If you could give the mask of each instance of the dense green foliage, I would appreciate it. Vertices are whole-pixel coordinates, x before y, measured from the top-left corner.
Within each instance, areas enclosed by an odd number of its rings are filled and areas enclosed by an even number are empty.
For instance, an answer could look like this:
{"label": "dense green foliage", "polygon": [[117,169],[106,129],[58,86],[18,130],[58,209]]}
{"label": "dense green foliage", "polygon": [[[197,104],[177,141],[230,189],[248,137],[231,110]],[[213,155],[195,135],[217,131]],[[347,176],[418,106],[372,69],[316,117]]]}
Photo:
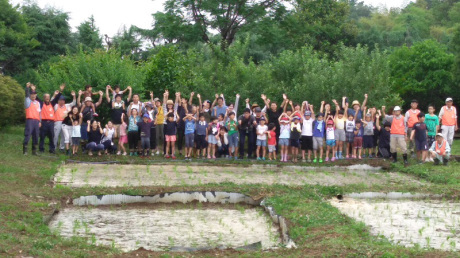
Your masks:
{"label": "dense green foliage", "polygon": [[17,123],[24,120],[24,109],[18,107],[18,106],[23,107],[25,91],[12,77],[0,75],[0,110],[3,110],[0,113],[0,127]]}

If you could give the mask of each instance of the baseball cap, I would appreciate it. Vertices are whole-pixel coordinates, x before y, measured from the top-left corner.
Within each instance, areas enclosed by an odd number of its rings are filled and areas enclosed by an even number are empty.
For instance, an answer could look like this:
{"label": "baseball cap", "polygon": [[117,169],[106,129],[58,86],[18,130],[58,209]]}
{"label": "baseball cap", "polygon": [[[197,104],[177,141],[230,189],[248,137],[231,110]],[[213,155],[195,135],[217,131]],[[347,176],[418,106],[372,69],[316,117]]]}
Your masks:
{"label": "baseball cap", "polygon": [[156,102],[161,100],[158,98],[154,98],[153,101]]}
{"label": "baseball cap", "polygon": [[369,113],[368,113],[364,116],[369,117],[373,116]]}
{"label": "baseball cap", "polygon": [[255,109],[255,112],[261,112],[261,108],[257,106]]}
{"label": "baseball cap", "polygon": [[284,117],[280,119],[282,120],[280,122],[284,123],[288,123],[289,122],[289,118],[288,117]]}
{"label": "baseball cap", "polygon": [[399,106],[395,106],[394,109],[394,111],[401,111],[401,108]]}
{"label": "baseball cap", "polygon": [[150,117],[146,112],[143,116],[143,118],[150,118]]}
{"label": "baseball cap", "polygon": [[442,137],[444,136],[440,133],[436,134],[436,136],[438,136]]}
{"label": "baseball cap", "polygon": [[453,101],[454,100],[450,97],[446,98],[446,101],[445,102]]}
{"label": "baseball cap", "polygon": [[260,119],[260,121],[266,121],[265,117],[262,116]]}
{"label": "baseball cap", "polygon": [[294,116],[293,119],[299,120],[301,119],[297,116]]}
{"label": "baseball cap", "polygon": [[65,100],[66,99],[65,96],[61,96],[60,95],[59,100]]}
{"label": "baseball cap", "polygon": [[327,125],[332,125],[335,123],[331,120],[328,120]]}
{"label": "baseball cap", "polygon": [[304,116],[311,116],[311,111],[305,111]]}
{"label": "baseball cap", "polygon": [[37,94],[37,92],[35,91],[31,91],[30,94],[32,95],[33,94]]}
{"label": "baseball cap", "polygon": [[92,102],[92,101],[91,97],[86,97],[85,100],[85,102],[89,101]]}
{"label": "baseball cap", "polygon": [[317,117],[321,117],[319,116],[323,117],[324,116],[323,113],[318,113]]}

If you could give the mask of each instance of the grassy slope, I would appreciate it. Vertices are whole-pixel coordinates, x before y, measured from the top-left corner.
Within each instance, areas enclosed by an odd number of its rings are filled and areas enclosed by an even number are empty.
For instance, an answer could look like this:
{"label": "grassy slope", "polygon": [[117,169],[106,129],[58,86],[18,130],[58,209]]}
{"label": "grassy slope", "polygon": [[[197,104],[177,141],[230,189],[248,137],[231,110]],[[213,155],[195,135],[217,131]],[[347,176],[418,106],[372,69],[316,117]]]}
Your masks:
{"label": "grassy slope", "polygon": [[[166,191],[197,190],[219,190],[240,192],[253,196],[267,196],[270,204],[274,206],[276,211],[290,220],[290,234],[300,248],[293,250],[280,249],[274,252],[256,252],[249,253],[233,251],[209,251],[195,254],[206,256],[224,255],[259,256],[302,256],[306,254],[313,255],[353,255],[364,256],[375,255],[444,256],[450,254],[432,250],[427,251],[414,248],[408,248],[392,245],[386,240],[370,235],[364,223],[358,223],[343,215],[335,208],[324,201],[338,193],[369,190],[386,191],[394,190],[444,193],[451,196],[458,194],[460,166],[453,164],[447,169],[443,167],[432,168],[432,165],[415,166],[405,169],[394,167],[405,172],[414,174],[434,183],[421,189],[403,185],[379,186],[368,187],[361,185],[354,185],[343,187],[335,187],[311,186],[297,187],[258,185],[244,185],[226,184],[197,186],[121,188],[92,188],[72,189],[65,187],[52,187],[50,180],[66,157],[44,157],[22,156],[21,150],[22,135],[23,131],[21,127],[2,129],[0,136],[0,189],[0,256],[32,255],[37,256],[99,256],[107,254],[121,255],[114,249],[87,244],[85,239],[81,238],[64,239],[52,234],[43,220],[45,216],[51,214],[54,209],[47,204],[54,202],[58,207],[69,198],[92,194],[124,193],[129,194],[154,194]],[[140,251],[131,253],[145,255],[150,253]],[[167,255],[164,253],[155,253],[155,255]]]}

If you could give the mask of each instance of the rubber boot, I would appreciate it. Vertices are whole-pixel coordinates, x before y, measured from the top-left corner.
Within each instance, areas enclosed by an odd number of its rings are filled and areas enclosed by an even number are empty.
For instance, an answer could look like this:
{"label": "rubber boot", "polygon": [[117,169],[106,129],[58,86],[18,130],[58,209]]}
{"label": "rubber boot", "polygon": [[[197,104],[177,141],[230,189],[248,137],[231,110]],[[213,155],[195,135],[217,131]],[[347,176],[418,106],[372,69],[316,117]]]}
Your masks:
{"label": "rubber boot", "polygon": [[408,165],[408,155],[407,154],[403,154],[404,165]]}
{"label": "rubber boot", "polygon": [[23,155],[27,155],[28,154],[27,149],[27,145],[23,145]]}
{"label": "rubber boot", "polygon": [[440,160],[437,158],[435,158],[434,161],[434,165],[439,165],[440,164]]}
{"label": "rubber boot", "polygon": [[36,150],[36,146],[32,146],[32,155],[33,155],[37,156],[38,154]]}
{"label": "rubber boot", "polygon": [[443,158],[443,165],[446,166],[448,165],[448,162],[449,160],[445,158]]}
{"label": "rubber boot", "polygon": [[397,153],[395,152],[396,153],[392,153],[393,161],[393,163],[396,163],[397,161]]}
{"label": "rubber boot", "polygon": [[68,150],[67,148],[66,153],[67,156],[71,156],[71,152],[69,148]]}

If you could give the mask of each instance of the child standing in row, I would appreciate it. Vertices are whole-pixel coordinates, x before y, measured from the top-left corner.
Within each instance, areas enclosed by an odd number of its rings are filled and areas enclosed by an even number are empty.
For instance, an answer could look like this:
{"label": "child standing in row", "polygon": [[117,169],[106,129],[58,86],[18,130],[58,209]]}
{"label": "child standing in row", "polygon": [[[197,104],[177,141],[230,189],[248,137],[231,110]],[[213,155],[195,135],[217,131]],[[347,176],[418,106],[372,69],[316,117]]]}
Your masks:
{"label": "child standing in row", "polygon": [[364,132],[363,128],[362,123],[361,121],[356,121],[356,126],[354,130],[353,152],[353,154],[352,158],[356,158],[361,159],[363,139]]}
{"label": "child standing in row", "polygon": [[268,126],[268,135],[267,133],[268,141],[267,139],[269,155],[269,160],[275,160],[277,159],[276,154],[276,144],[277,146],[276,139],[276,127],[274,123],[270,123]]}
{"label": "child standing in row", "polygon": [[206,142],[207,130],[208,124],[205,119],[205,115],[201,112],[199,115],[199,120],[196,125],[196,141],[197,157],[200,157],[200,150],[201,152],[201,157],[204,158],[206,157],[207,140]]}
{"label": "child standing in row", "polygon": [[[174,113],[170,111],[167,115],[167,120],[164,128],[166,144],[166,151],[165,158],[169,158],[176,159],[175,152],[175,148],[177,129],[178,123],[180,118],[177,113],[174,109]],[[168,154],[171,153],[171,156]]]}
{"label": "child standing in row", "polygon": [[123,112],[121,118],[122,123],[120,126],[120,133],[118,145],[119,145],[119,150],[117,153],[117,155],[121,155],[121,151],[123,151],[123,155],[126,156],[127,154],[124,144],[128,143],[127,129],[128,125],[129,121],[128,123],[127,117]]}
{"label": "child standing in row", "polygon": [[311,162],[311,154],[313,150],[313,123],[315,119],[314,116],[313,110],[313,106],[309,104],[310,110],[306,110],[304,113],[304,117],[302,123],[301,147],[302,151],[302,159],[304,162],[307,161],[305,155],[307,151],[308,157],[308,162]]}
{"label": "child standing in row", "polygon": [[138,115],[138,110],[135,108],[133,108],[128,110],[129,117],[128,134],[128,140],[130,152],[130,156],[136,156],[138,155],[136,150],[138,147],[138,135],[139,135],[137,122],[138,123],[140,121],[140,117]]}
{"label": "child standing in row", "polygon": [[[320,113],[317,115],[317,119],[313,122],[313,140],[314,158],[313,163],[317,162],[321,163],[323,162],[322,158],[323,154],[323,140],[325,133],[325,127],[326,129],[325,123],[323,120],[323,115],[324,114]],[[318,157],[318,148],[319,150],[319,160]]]}
{"label": "child standing in row", "polygon": [[291,120],[288,114],[283,112],[279,118],[280,128],[279,145],[281,148],[281,162],[287,162],[287,157],[289,145],[290,133],[290,120]]}
{"label": "child standing in row", "polygon": [[346,140],[346,137],[345,126],[347,118],[347,109],[343,110],[341,110],[339,105],[337,101],[333,100],[334,105],[335,103],[336,109],[336,116],[334,117],[335,131],[336,151],[337,151],[336,158],[339,159],[343,159],[342,151],[343,149],[343,144]]}
{"label": "child standing in row", "polygon": [[329,152],[332,151],[331,160],[332,162],[335,161],[336,151],[336,146],[335,133],[333,117],[331,116],[329,116],[327,120],[326,135],[326,150],[325,161],[328,162],[329,160]]}
{"label": "child standing in row", "polygon": [[229,118],[225,125],[228,131],[229,151],[229,158],[235,157],[236,160],[238,156],[238,143],[239,145],[238,136],[238,123],[235,118],[236,115],[235,112],[231,112],[230,111],[228,119]]}
{"label": "child standing in row", "polygon": [[185,155],[185,160],[191,160],[191,157],[194,145],[195,130],[195,126],[196,122],[195,123],[196,118],[194,117],[192,113],[188,113],[183,119],[185,123],[185,148],[186,146]]}
{"label": "child standing in row", "polygon": [[[256,126],[257,138],[257,143],[256,141],[257,149],[256,154],[257,160],[265,160],[266,153],[267,139],[267,134],[268,128],[265,124],[266,121],[264,117],[261,117],[260,122],[260,124]],[[260,156],[260,151],[262,148],[262,159]]]}
{"label": "child standing in row", "polygon": [[[347,159],[352,158],[353,146],[354,138],[355,136],[354,131],[356,126],[355,121],[356,121],[356,117],[359,112],[355,112],[354,115],[351,113],[347,113],[347,118],[348,118],[345,125],[346,135],[346,155]],[[345,106],[345,110],[348,110],[348,103],[346,103]]]}
{"label": "child standing in row", "polygon": [[151,127],[153,126],[153,122],[150,118],[149,113],[144,113],[142,121],[138,122],[137,124],[140,129],[141,144],[143,151],[142,149],[142,154],[145,158],[149,156],[150,147]]}
{"label": "child standing in row", "polygon": [[217,138],[216,138],[219,132],[219,127],[218,118],[213,116],[212,118],[211,116],[211,124],[210,122],[207,129],[207,133],[208,151],[208,159],[214,159],[217,157],[215,156],[216,150]]}
{"label": "child standing in row", "polygon": [[363,146],[364,152],[363,156],[365,157],[366,153],[366,149],[368,153],[368,157],[370,158],[374,157],[372,155],[374,139],[374,123],[372,120],[372,115],[368,112],[365,116],[365,121],[363,121],[364,126],[363,141]]}
{"label": "child standing in row", "polygon": [[291,124],[290,143],[291,147],[292,161],[297,163],[297,159],[300,142],[299,142],[302,130],[300,121],[300,117],[294,114],[293,121]]}
{"label": "child standing in row", "polygon": [[82,116],[81,112],[78,120],[73,120],[73,116],[70,116],[73,126],[72,129],[72,136],[71,134],[72,140],[72,154],[74,155],[78,153],[78,146],[80,145],[81,133],[81,127],[83,115]]}
{"label": "child standing in row", "polygon": [[427,127],[425,123],[424,124],[425,118],[425,114],[422,112],[417,113],[418,121],[413,126],[412,131],[410,136],[410,140],[415,142],[415,146],[417,151],[417,157],[419,160],[419,162],[425,162],[427,158],[427,152],[429,147],[427,141]]}

